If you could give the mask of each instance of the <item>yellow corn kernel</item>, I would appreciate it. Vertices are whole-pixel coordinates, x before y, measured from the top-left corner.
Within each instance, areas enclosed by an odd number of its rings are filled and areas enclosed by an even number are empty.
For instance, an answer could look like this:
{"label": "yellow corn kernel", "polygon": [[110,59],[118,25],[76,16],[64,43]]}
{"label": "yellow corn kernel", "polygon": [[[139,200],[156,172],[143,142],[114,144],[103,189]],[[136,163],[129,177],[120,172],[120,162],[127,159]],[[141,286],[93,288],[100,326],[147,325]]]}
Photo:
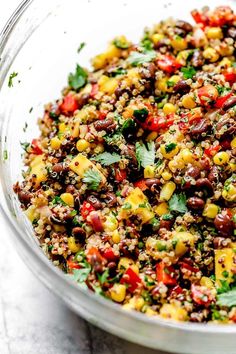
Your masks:
{"label": "yellow corn kernel", "polygon": [[178,321],[186,321],[188,317],[187,312],[184,308],[180,307],[180,305],[174,304],[175,303],[171,304],[166,303],[161,307],[160,312],[160,316],[164,318],[173,320]]}
{"label": "yellow corn kernel", "polygon": [[203,216],[207,217],[208,218],[214,219],[218,213],[219,209],[217,205],[212,203],[208,203],[210,204],[206,204],[203,211]]}
{"label": "yellow corn kernel", "polygon": [[232,63],[232,61],[226,57],[222,59],[219,64],[220,67],[228,67],[226,68],[231,67]]}
{"label": "yellow corn kernel", "polygon": [[151,132],[147,137],[147,141],[153,141],[157,138],[158,134],[157,132]]}
{"label": "yellow corn kernel", "polygon": [[90,143],[84,139],[79,139],[76,144],[76,147],[79,152],[82,152],[86,150],[90,145]]}
{"label": "yellow corn kernel", "polygon": [[206,35],[208,39],[219,39],[223,38],[223,34],[221,28],[219,27],[212,27],[207,30]]}
{"label": "yellow corn kernel", "polygon": [[154,208],[155,213],[159,216],[161,216],[168,213],[169,210],[168,205],[166,202],[163,202],[161,203]]}
{"label": "yellow corn kernel", "polygon": [[114,284],[110,290],[110,292],[112,300],[117,302],[120,303],[124,301],[126,294],[126,286],[122,284],[116,284],[118,283]]}
{"label": "yellow corn kernel", "polygon": [[163,106],[163,110],[164,114],[168,115],[167,114],[175,113],[177,108],[176,106],[171,103],[167,103]]}
{"label": "yellow corn kernel", "polygon": [[144,299],[142,298],[144,297],[139,296],[141,297],[135,298],[135,309],[138,311],[140,311],[144,305],[145,303]]}
{"label": "yellow corn kernel", "polygon": [[72,194],[70,193],[63,193],[62,195],[61,193],[60,199],[61,197],[62,201],[71,207],[74,207],[74,198]]}
{"label": "yellow corn kernel", "polygon": [[33,222],[33,220],[37,219],[38,216],[39,218],[39,214],[36,210],[36,207],[32,205],[27,209],[25,210],[25,214],[30,221]]}
{"label": "yellow corn kernel", "polygon": [[163,173],[161,175],[162,178],[167,181],[171,179],[172,178],[172,174],[171,173],[167,171],[163,171]]}
{"label": "yellow corn kernel", "polygon": [[215,49],[210,47],[206,48],[203,52],[203,55],[205,59],[209,60],[211,62],[215,62],[219,59],[219,55]]}
{"label": "yellow corn kernel", "polygon": [[200,285],[203,286],[204,286],[210,289],[214,289],[214,285],[212,281],[209,277],[203,276],[200,280]]}
{"label": "yellow corn kernel", "polygon": [[152,309],[151,307],[147,307],[146,311],[145,312],[146,315],[149,316],[153,316],[157,315],[157,312]]}
{"label": "yellow corn kernel", "polygon": [[236,163],[230,163],[229,166],[231,171],[234,172],[236,171]]}
{"label": "yellow corn kernel", "polygon": [[179,149],[178,145],[175,143],[170,143],[166,144],[162,144],[160,147],[160,151],[164,158],[170,159],[178,153]]}
{"label": "yellow corn kernel", "polygon": [[229,162],[229,158],[230,158],[228,153],[224,151],[220,152],[218,152],[213,158],[213,162],[217,165],[223,165],[228,163]]}
{"label": "yellow corn kernel", "polygon": [[107,232],[116,230],[118,227],[118,222],[115,216],[111,213],[110,215],[106,216],[106,220],[103,224],[104,230]]}
{"label": "yellow corn kernel", "polygon": [[181,150],[180,155],[183,160],[185,163],[189,163],[193,162],[193,153],[187,148],[185,148]]}
{"label": "yellow corn kernel", "polygon": [[178,75],[174,75],[170,77],[169,81],[173,82],[175,85],[179,80],[180,82],[180,76]]}
{"label": "yellow corn kernel", "polygon": [[156,85],[159,90],[163,92],[166,92],[168,89],[167,83],[168,79],[166,78],[162,78],[158,80]]}
{"label": "yellow corn kernel", "polygon": [[231,142],[231,145],[232,149],[236,148],[236,138],[235,136]]}
{"label": "yellow corn kernel", "polygon": [[234,48],[234,47],[229,45],[225,43],[221,43],[220,46],[219,51],[221,56],[231,56],[233,54]]}
{"label": "yellow corn kernel", "polygon": [[55,137],[51,139],[50,144],[51,148],[54,150],[59,150],[61,146],[61,142],[59,138],[57,137]]}
{"label": "yellow corn kernel", "polygon": [[168,201],[170,199],[176,188],[176,184],[174,182],[170,181],[166,183],[162,188],[160,194],[160,201]]}
{"label": "yellow corn kernel", "polygon": [[120,236],[120,235],[117,229],[113,231],[112,236],[112,240],[115,244],[119,243],[121,239]]}
{"label": "yellow corn kernel", "polygon": [[69,250],[73,253],[77,253],[80,249],[80,245],[75,242],[75,238],[73,237],[69,237],[68,240],[68,246]]}
{"label": "yellow corn kernel", "polygon": [[154,166],[149,165],[145,167],[144,172],[144,178],[154,178],[155,174],[155,166]]}
{"label": "yellow corn kernel", "polygon": [[65,123],[63,122],[58,124],[60,125],[58,126],[59,128],[59,133],[64,133],[66,131],[66,127],[67,128]]}
{"label": "yellow corn kernel", "polygon": [[192,95],[185,95],[182,100],[182,105],[185,107],[183,108],[192,109],[196,107],[196,104],[194,100],[191,96]]}
{"label": "yellow corn kernel", "polygon": [[224,189],[222,193],[222,197],[226,200],[230,202],[235,202],[236,200],[236,186],[231,183],[230,184],[226,186],[228,187]]}
{"label": "yellow corn kernel", "polygon": [[103,152],[104,150],[104,145],[102,144],[97,144],[97,145],[94,150],[95,153],[98,154]]}
{"label": "yellow corn kernel", "polygon": [[151,38],[153,42],[155,45],[159,43],[164,37],[164,35],[162,34],[156,33],[154,34],[153,34]]}
{"label": "yellow corn kernel", "polygon": [[170,41],[172,42],[170,42],[172,47],[178,51],[181,51],[186,49],[187,47],[187,43],[185,39],[179,36],[177,36]]}

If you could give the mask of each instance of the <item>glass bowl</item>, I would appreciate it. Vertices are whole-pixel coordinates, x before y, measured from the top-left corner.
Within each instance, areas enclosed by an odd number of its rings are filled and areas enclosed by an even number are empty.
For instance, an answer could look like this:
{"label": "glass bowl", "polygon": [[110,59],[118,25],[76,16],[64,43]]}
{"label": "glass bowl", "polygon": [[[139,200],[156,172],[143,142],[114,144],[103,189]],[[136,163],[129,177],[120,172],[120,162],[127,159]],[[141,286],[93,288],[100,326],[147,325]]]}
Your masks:
{"label": "glass bowl", "polygon": [[[77,61],[82,65],[89,66],[89,58],[105,49],[107,42],[116,35],[123,34],[133,40],[137,40],[146,25],[150,25],[170,16],[191,21],[189,13],[191,9],[209,5],[206,0],[183,1],[149,0],[144,1],[121,0],[112,1],[106,0],[69,0],[52,0],[48,1],[25,0],[18,8],[9,20],[0,37],[0,110],[1,132],[1,185],[0,192],[1,210],[9,226],[12,242],[22,258],[39,279],[77,313],[92,323],[110,332],[128,340],[150,347],[184,354],[205,353],[210,354],[235,353],[236,326],[186,323],[175,323],[144,316],[138,313],[125,311],[119,306],[91,292],[80,288],[64,274],[50,263],[38,245],[32,229],[21,210],[12,189],[12,184],[21,178],[22,162],[21,156],[22,152],[20,142],[29,141],[38,134],[36,121],[43,111],[43,104],[59,97],[61,88],[66,85],[68,73],[73,70]],[[234,1],[211,0],[211,6],[226,4],[236,8]],[[13,81],[13,87],[8,87],[9,75],[14,72],[18,74]],[[78,57],[77,49],[81,42],[86,42],[86,46]]]}

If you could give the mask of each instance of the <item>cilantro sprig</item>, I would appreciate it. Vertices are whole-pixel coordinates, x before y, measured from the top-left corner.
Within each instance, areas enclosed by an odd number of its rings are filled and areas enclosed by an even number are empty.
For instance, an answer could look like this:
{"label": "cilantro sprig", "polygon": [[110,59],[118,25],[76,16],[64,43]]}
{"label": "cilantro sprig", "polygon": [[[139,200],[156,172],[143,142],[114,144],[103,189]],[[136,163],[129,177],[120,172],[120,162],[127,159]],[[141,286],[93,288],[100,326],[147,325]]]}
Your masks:
{"label": "cilantro sprig", "polygon": [[136,149],[136,156],[139,164],[139,168],[141,166],[144,168],[149,165],[153,165],[155,160],[155,145],[153,141],[147,143],[147,146],[142,143],[138,142],[137,142],[135,147]]}
{"label": "cilantro sprig", "polygon": [[97,190],[102,180],[101,176],[99,172],[92,168],[88,168],[84,174],[83,182],[87,184],[88,189],[93,190]]}
{"label": "cilantro sprig", "polygon": [[145,63],[151,62],[152,60],[156,58],[157,53],[153,50],[147,50],[141,53],[136,51],[131,52],[131,53],[127,60],[129,64],[133,66],[137,66],[141,65]]}
{"label": "cilantro sprig", "polygon": [[121,160],[121,156],[116,153],[113,153],[105,152],[98,155],[94,158],[94,160],[100,162],[102,165],[107,166],[108,166],[115,163],[119,162]]}
{"label": "cilantro sprig", "polygon": [[192,79],[192,77],[196,74],[196,70],[193,67],[189,66],[187,67],[183,67],[182,66],[181,71],[183,74],[184,79]]}
{"label": "cilantro sprig", "polygon": [[180,213],[182,214],[186,213],[188,209],[187,210],[186,201],[186,196],[184,193],[180,193],[180,194],[175,193],[171,198],[169,201],[169,210],[172,212]]}
{"label": "cilantro sprig", "polygon": [[87,83],[87,79],[88,75],[86,71],[78,64],[77,64],[76,68],[75,73],[70,73],[68,78],[68,82],[69,86],[73,88],[73,89],[77,91],[78,90],[83,87]]}

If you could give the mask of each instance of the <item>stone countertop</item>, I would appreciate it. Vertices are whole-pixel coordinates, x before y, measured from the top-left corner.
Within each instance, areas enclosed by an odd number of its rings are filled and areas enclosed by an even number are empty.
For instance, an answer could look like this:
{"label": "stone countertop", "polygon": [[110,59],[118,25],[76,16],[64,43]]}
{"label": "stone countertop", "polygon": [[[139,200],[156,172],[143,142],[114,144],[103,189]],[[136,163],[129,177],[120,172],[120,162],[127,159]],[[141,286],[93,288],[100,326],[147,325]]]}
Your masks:
{"label": "stone countertop", "polygon": [[[0,353],[3,354],[161,354],[161,353],[132,344],[107,333],[89,324],[70,310],[55,296],[40,283],[33,275],[20,258],[13,245],[8,238],[8,231],[0,215],[1,254],[0,259]],[[13,11],[20,2],[19,0],[10,0],[6,2],[2,1],[0,7],[0,30]]]}

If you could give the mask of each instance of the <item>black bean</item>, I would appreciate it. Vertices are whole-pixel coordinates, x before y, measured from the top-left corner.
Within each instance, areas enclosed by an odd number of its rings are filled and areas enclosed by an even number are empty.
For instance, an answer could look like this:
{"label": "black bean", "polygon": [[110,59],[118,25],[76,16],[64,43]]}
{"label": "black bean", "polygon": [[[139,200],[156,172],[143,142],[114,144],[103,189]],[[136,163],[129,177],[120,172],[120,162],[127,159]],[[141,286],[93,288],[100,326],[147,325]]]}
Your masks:
{"label": "black bean", "polygon": [[196,181],[196,188],[200,189],[201,190],[206,190],[208,194],[209,195],[213,195],[213,188],[212,184],[209,180],[208,178],[201,178]]}
{"label": "black bean", "polygon": [[32,196],[30,192],[26,191],[19,191],[18,194],[19,201],[24,205],[26,206],[30,203]]}
{"label": "black bean", "polygon": [[87,201],[88,202],[97,210],[102,208],[102,204],[101,203],[97,197],[93,195],[89,195],[91,196],[88,196]]}
{"label": "black bean", "polygon": [[232,96],[234,97],[230,97],[228,100],[227,99],[224,103],[222,107],[222,110],[225,111],[226,111],[236,105],[236,96]]}
{"label": "black bean", "polygon": [[94,128],[98,131],[103,131],[101,130],[110,131],[114,129],[115,129],[116,125],[114,121],[112,120],[114,119],[108,118],[104,120],[99,120],[94,122]]}
{"label": "black bean", "polygon": [[181,95],[185,94],[189,92],[191,88],[186,82],[187,81],[181,80],[177,82],[173,87],[173,91],[176,93],[180,93]]}
{"label": "black bean", "polygon": [[157,69],[155,64],[153,63],[149,63],[148,66],[143,68],[141,73],[141,77],[144,79],[151,79],[155,78],[155,74]]}
{"label": "black bean", "polygon": [[72,230],[72,234],[75,238],[80,240],[83,241],[85,239],[86,233],[82,227],[74,227]]}
{"label": "black bean", "polygon": [[223,115],[218,122],[215,127],[215,135],[217,139],[226,138],[230,135],[231,135],[235,134],[236,130],[236,126],[235,119],[233,116],[232,118],[227,116],[228,115]]}
{"label": "black bean", "polygon": [[196,67],[197,68],[203,66],[204,62],[204,58],[202,54],[199,50],[194,50],[194,51],[191,61],[192,66]]}
{"label": "black bean", "polygon": [[175,26],[181,29],[186,33],[192,32],[193,28],[191,24],[185,21],[179,20],[177,21],[176,22]]}
{"label": "black bean", "polygon": [[227,214],[219,214],[215,217],[214,222],[214,224],[216,228],[220,235],[224,237],[228,237],[232,236],[233,232],[233,223],[229,215]]}
{"label": "black bean", "polygon": [[191,128],[191,132],[190,130],[191,135],[197,136],[207,132],[209,130],[210,126],[209,120],[208,122],[207,120],[203,118],[204,119],[199,120],[199,122]]}
{"label": "black bean", "polygon": [[200,175],[200,169],[197,167],[192,166],[190,167],[186,170],[186,175],[190,177],[195,179],[199,177]]}
{"label": "black bean", "polygon": [[147,179],[146,178],[145,183],[148,188],[152,188],[151,187],[160,185],[160,179],[156,178],[150,178],[152,179]]}
{"label": "black bean", "polygon": [[196,197],[192,197],[187,200],[187,205],[190,209],[199,210],[203,209],[205,204],[205,202],[202,198]]}
{"label": "black bean", "polygon": [[216,184],[219,180],[219,172],[220,172],[218,167],[217,166],[213,166],[210,171],[208,175],[208,178],[210,182],[215,182]]}
{"label": "black bean", "polygon": [[80,199],[79,195],[77,195],[74,200],[74,205],[76,209],[79,209],[81,205],[80,200]]}
{"label": "black bean", "polygon": [[107,192],[109,193],[106,193],[105,201],[107,205],[107,206],[112,207],[117,203],[117,199],[115,194],[111,192]]}
{"label": "black bean", "polygon": [[86,93],[81,95],[79,95],[77,100],[79,109],[80,109],[85,105],[87,104],[90,97],[90,94]]}
{"label": "black bean", "polygon": [[160,222],[159,228],[161,229],[165,229],[169,231],[170,230],[171,230],[173,224],[173,220],[165,220],[161,219]]}
{"label": "black bean", "polygon": [[227,32],[227,36],[232,38],[235,39],[236,39],[236,28],[234,27],[230,27]]}
{"label": "black bean", "polygon": [[75,185],[68,185],[66,188],[66,192],[72,194],[74,194],[76,190],[74,186]]}

